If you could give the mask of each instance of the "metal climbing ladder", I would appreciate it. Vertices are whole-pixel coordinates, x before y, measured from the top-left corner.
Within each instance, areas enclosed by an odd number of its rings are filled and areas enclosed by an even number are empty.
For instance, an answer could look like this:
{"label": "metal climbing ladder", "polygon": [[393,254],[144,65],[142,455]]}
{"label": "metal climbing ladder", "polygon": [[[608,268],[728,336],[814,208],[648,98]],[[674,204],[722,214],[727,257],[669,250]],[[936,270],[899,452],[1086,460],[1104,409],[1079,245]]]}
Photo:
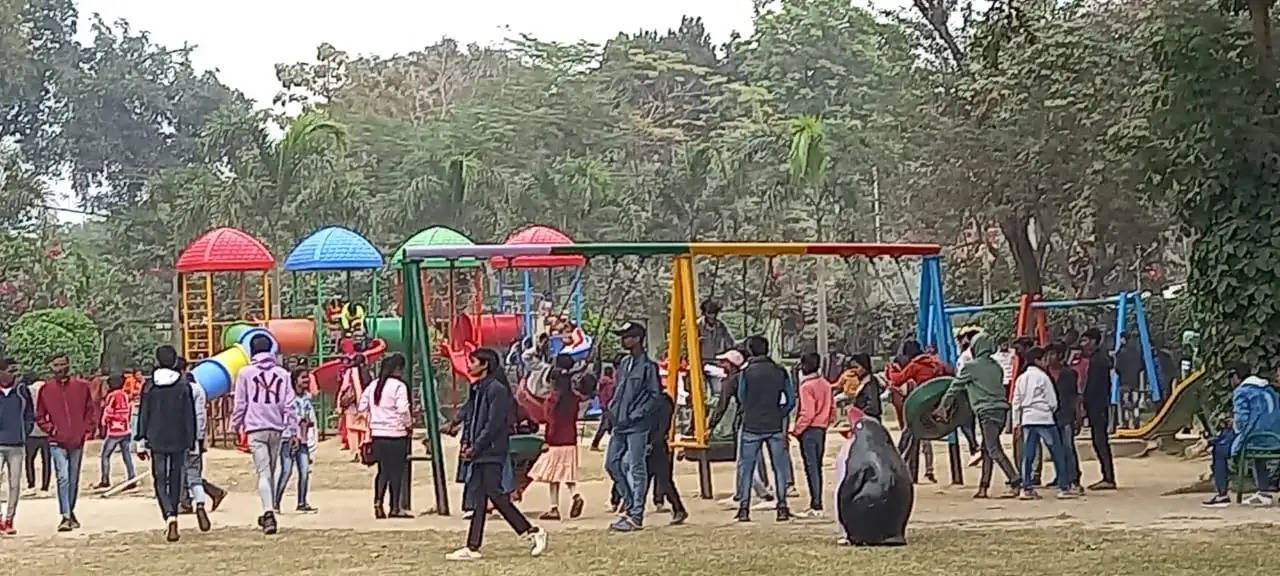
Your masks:
{"label": "metal climbing ladder", "polygon": [[182,275],[179,280],[183,333],[183,348],[187,357],[192,361],[212,356],[214,345],[213,303],[210,297],[212,293],[212,276],[204,273],[201,278],[192,283],[192,275]]}

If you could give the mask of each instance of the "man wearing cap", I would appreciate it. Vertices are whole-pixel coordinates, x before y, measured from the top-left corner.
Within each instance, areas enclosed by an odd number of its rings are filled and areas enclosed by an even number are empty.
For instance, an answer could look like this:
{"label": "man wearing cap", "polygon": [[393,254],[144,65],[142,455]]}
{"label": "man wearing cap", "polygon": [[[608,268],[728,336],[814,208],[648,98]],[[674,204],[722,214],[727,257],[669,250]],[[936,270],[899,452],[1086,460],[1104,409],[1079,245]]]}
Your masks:
{"label": "man wearing cap", "polygon": [[1089,486],[1088,490],[1116,490],[1114,465],[1109,440],[1109,427],[1112,362],[1108,352],[1101,346],[1102,334],[1097,328],[1090,328],[1082,334],[1080,341],[1082,353],[1088,357],[1088,365],[1084,390],[1084,404],[1091,432],[1092,443],[1101,469],[1102,477],[1100,481]]}
{"label": "man wearing cap", "polygon": [[719,355],[732,349],[734,345],[734,340],[726,324],[717,317],[722,309],[721,304],[712,298],[701,302],[702,317],[698,323],[702,365],[714,364]]}
{"label": "man wearing cap", "polygon": [[627,353],[619,362],[614,396],[607,409],[613,428],[606,455],[605,466],[621,496],[625,513],[608,527],[613,531],[632,532],[642,529],[648,482],[646,458],[652,424],[651,419],[657,394],[661,394],[657,365],[647,354],[645,347],[646,328],[636,322],[627,322],[616,333]]}

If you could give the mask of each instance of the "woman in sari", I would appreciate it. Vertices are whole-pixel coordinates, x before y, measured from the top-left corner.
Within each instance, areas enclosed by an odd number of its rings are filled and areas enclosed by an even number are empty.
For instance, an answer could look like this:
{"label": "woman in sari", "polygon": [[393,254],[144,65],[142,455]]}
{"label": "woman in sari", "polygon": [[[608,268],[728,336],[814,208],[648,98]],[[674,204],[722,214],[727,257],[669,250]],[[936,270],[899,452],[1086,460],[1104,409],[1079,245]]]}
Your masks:
{"label": "woman in sari", "polygon": [[369,438],[369,428],[368,415],[359,411],[358,406],[359,400],[363,394],[362,371],[360,365],[363,358],[357,355],[348,358],[345,364],[338,396],[338,405],[342,415],[342,427],[343,441],[347,448],[355,453],[353,461],[360,461],[360,448]]}

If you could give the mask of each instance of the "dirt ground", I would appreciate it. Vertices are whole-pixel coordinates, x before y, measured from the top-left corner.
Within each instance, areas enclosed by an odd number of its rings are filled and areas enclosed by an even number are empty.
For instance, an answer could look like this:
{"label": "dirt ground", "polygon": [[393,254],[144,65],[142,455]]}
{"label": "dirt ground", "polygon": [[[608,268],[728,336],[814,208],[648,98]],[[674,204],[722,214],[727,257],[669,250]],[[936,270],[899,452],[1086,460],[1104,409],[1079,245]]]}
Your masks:
{"label": "dirt ground", "polygon": [[[911,566],[913,574],[953,573],[964,564],[982,574],[1021,574],[1054,566],[1106,565],[1107,574],[1228,574],[1271,562],[1280,569],[1280,557],[1251,553],[1269,545],[1280,510],[1235,508],[1208,511],[1197,504],[1203,495],[1160,496],[1197,480],[1208,463],[1161,456],[1117,459],[1120,490],[1066,502],[1049,498],[1034,502],[971,499],[979,469],[965,468],[966,486],[919,485],[907,549],[874,551],[837,548],[834,518],[777,525],[769,512],[757,512],[753,524],[739,525],[715,501],[699,499],[696,467],[690,463],[677,464],[678,484],[692,515],[686,527],[665,527],[666,517],[650,511],[645,532],[628,536],[606,534],[608,485],[603,476],[602,453],[589,451],[583,441],[581,465],[586,512],[581,519],[546,524],[553,542],[549,558],[529,563],[505,561],[524,553],[501,521],[491,523],[487,562],[456,573],[544,573],[549,566],[579,574],[639,574],[668,573],[727,574],[744,568],[826,574],[844,567]],[[163,544],[161,519],[148,480],[137,491],[106,499],[83,489],[77,511],[84,529],[68,534],[56,534],[57,506],[55,498],[23,499],[16,522],[20,537],[0,540],[0,557],[33,560],[31,574],[61,575],[88,567],[88,573],[171,574],[180,568],[194,576],[269,572],[342,573],[433,564],[461,544],[466,523],[459,516],[460,485],[453,483],[456,444],[446,443],[447,478],[453,517],[425,514],[434,504],[429,463],[418,463],[414,483],[415,519],[374,521],[371,509],[372,470],[351,461],[335,440],[327,440],[317,450],[310,501],[321,512],[310,515],[292,514],[293,488],[288,491],[279,536],[268,539],[252,529],[259,510],[249,455],[217,449],[206,460],[207,476],[232,493],[213,518],[215,532],[196,533],[193,518],[182,517],[183,541],[177,545]],[[534,517],[549,504],[546,487],[534,484],[519,507]],[[100,443],[88,446],[81,482],[86,487],[98,481]],[[727,497],[732,487],[732,464],[713,465],[716,499]],[[946,475],[945,444],[935,443],[940,480]],[[1083,462],[1086,484],[1099,478],[1095,462]],[[113,479],[120,482],[124,472],[117,456],[113,464]],[[1011,546],[1027,548],[1027,555],[996,553]],[[807,508],[807,496],[791,500],[794,511]],[[857,564],[831,563],[836,556],[855,556]],[[825,495],[832,491],[832,466],[828,462]],[[841,439],[831,436],[828,451],[833,458]],[[744,536],[768,546],[742,546]]]}

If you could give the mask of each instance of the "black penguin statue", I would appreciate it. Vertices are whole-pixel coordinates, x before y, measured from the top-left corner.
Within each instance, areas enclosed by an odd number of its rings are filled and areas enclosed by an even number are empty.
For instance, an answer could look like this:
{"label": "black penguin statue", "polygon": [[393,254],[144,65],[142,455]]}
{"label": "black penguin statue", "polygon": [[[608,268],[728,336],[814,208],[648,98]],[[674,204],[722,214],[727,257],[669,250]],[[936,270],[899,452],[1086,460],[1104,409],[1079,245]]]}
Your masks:
{"label": "black penguin statue", "polygon": [[849,544],[859,546],[906,546],[906,528],[914,503],[914,488],[907,466],[886,429],[875,419],[864,416],[851,423],[848,439],[837,462],[837,484],[835,492],[838,518]]}

